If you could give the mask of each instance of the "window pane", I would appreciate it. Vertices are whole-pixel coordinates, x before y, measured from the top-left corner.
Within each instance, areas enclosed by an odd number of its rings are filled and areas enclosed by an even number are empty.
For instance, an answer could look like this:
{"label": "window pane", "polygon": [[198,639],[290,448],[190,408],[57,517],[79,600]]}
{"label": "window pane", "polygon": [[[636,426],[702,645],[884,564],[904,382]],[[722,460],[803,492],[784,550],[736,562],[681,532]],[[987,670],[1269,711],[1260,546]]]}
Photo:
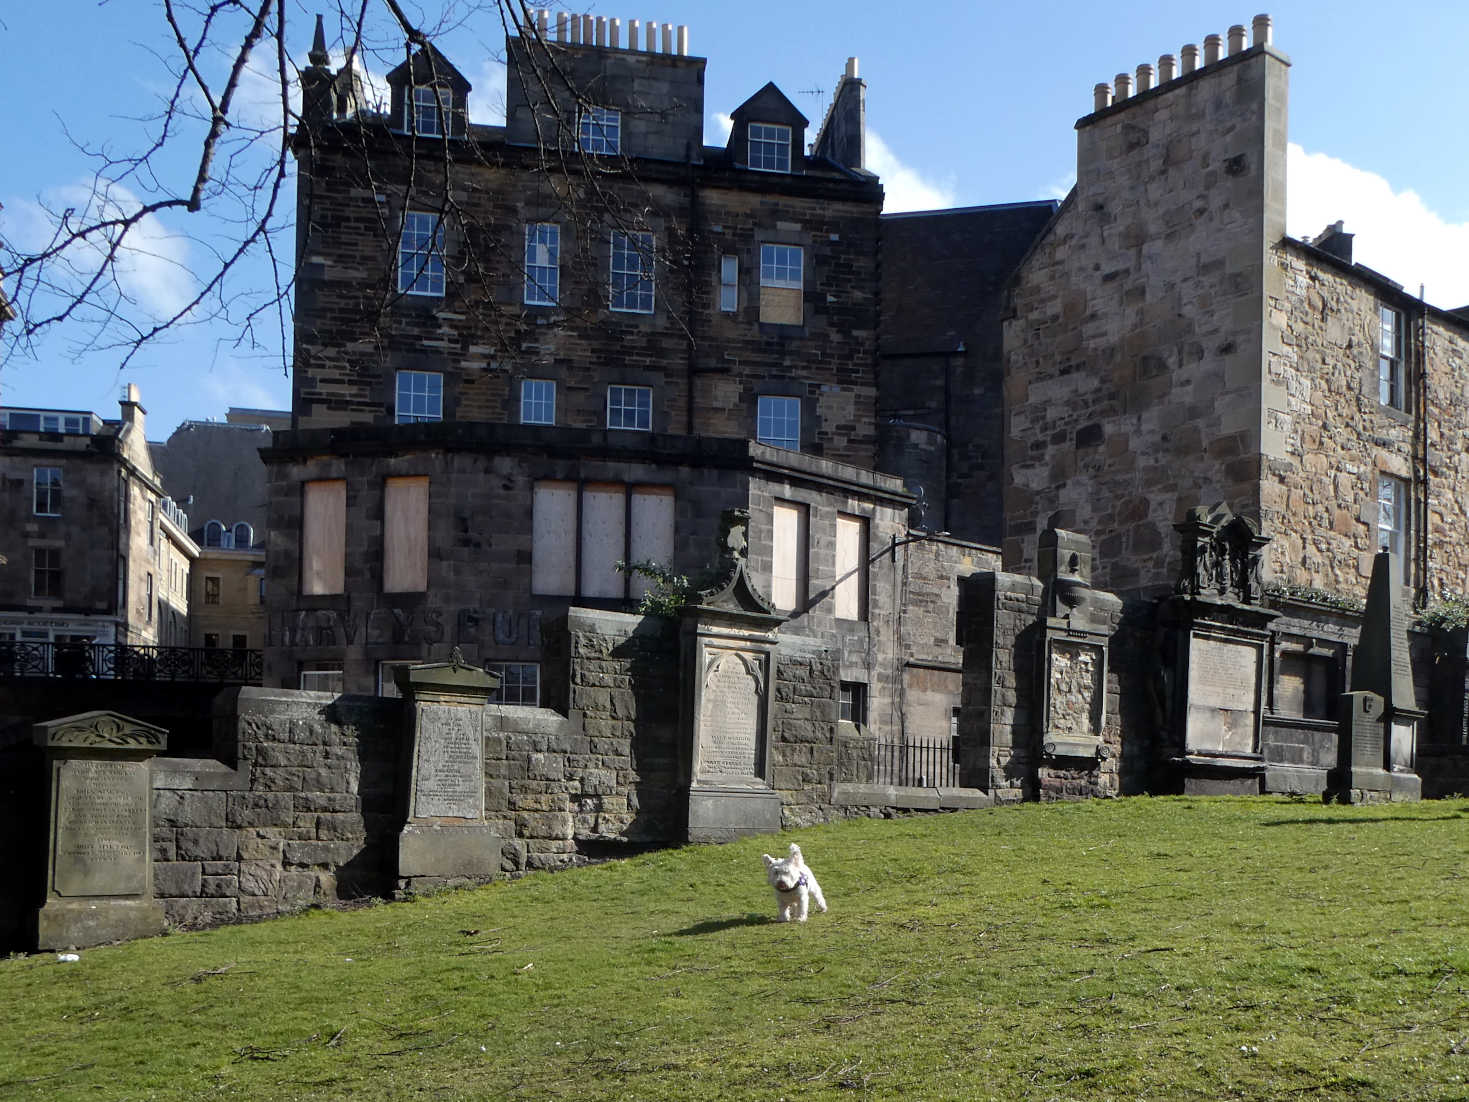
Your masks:
{"label": "window pane", "polygon": [[802,284],[803,250],[799,247],[782,245],[766,244],[761,246],[761,286],[801,288]]}
{"label": "window pane", "polygon": [[787,126],[750,122],[748,131],[749,137],[749,168],[763,171],[790,172],[791,128]]}
{"label": "window pane", "polygon": [[442,420],[442,376],[435,372],[399,371],[397,377],[396,423],[433,422]]}
{"label": "window pane", "polygon": [[620,386],[608,387],[608,407],[607,428],[651,431],[651,388]]}
{"label": "window pane", "polygon": [[521,422],[525,424],[555,424],[555,382],[548,380],[528,380],[522,381],[521,408]]}
{"label": "window pane", "polygon": [[762,443],[792,450],[800,450],[800,400],[794,397],[760,396],[758,400],[757,427],[757,440]]}
{"label": "window pane", "polygon": [[559,300],[559,226],[551,223],[536,223],[525,226],[525,262],[524,303],[534,305],[556,305]]}
{"label": "window pane", "polygon": [[535,663],[490,663],[487,668],[501,678],[499,688],[491,699],[504,704],[531,706],[539,706],[539,665]]}
{"label": "window pane", "polygon": [[34,487],[33,508],[35,515],[50,516],[60,516],[62,499],[62,469],[54,467],[38,467],[33,469]]}
{"label": "window pane", "polygon": [[735,312],[738,307],[738,258],[732,255],[723,255],[721,260],[720,309],[724,312]]}
{"label": "window pane", "polygon": [[614,108],[592,107],[582,111],[579,123],[579,148],[584,152],[596,154],[617,154],[620,150],[620,112]]}
{"label": "window pane", "polygon": [[651,313],[654,309],[654,242],[652,233],[628,234],[614,231],[611,235],[610,286],[610,307],[613,311]]}
{"label": "window pane", "polygon": [[402,293],[442,297],[445,291],[445,278],[443,254],[444,244],[443,226],[436,214],[408,211],[405,215],[398,255],[398,290]]}

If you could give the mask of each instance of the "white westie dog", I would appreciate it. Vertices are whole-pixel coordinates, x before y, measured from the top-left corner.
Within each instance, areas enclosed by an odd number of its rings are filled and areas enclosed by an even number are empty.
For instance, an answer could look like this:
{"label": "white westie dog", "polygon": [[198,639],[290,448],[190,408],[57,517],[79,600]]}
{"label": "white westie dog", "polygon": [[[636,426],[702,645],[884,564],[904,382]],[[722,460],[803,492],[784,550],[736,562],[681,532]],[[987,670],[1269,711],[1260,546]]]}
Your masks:
{"label": "white westie dog", "polygon": [[814,874],[805,863],[799,845],[791,843],[788,858],[775,858],[768,854],[762,854],[769,882],[775,892],[778,911],[778,921],[784,922],[794,920],[800,922],[807,921],[809,901],[814,900],[820,912],[826,912],[828,908],[822,892]]}

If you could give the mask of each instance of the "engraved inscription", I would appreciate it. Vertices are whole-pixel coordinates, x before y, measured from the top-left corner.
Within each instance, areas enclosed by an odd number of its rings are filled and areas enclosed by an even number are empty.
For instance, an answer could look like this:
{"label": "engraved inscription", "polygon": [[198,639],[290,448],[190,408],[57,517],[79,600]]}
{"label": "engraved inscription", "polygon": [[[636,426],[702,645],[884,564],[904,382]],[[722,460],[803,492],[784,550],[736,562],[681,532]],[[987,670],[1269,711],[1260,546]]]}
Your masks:
{"label": "engraved inscription", "polygon": [[422,703],[417,706],[417,732],[413,816],[423,818],[445,817],[477,820],[483,818],[484,768],[480,708],[469,706]]}
{"label": "engraved inscription", "polygon": [[1194,636],[1190,642],[1188,692],[1187,749],[1220,753],[1251,753],[1255,751],[1256,709],[1259,681],[1260,649],[1254,645]]}
{"label": "engraved inscription", "polygon": [[737,655],[725,654],[718,658],[708,676],[703,690],[699,728],[701,773],[746,776],[759,775],[759,730],[760,702],[758,681]]}
{"label": "engraved inscription", "polygon": [[[1412,671],[1408,645],[1408,635],[1409,619],[1406,608],[1402,602],[1394,601],[1391,608],[1390,621],[1392,643],[1389,648],[1394,688],[1401,686],[1410,687],[1412,683]],[[1394,698],[1394,706],[1412,706],[1414,701],[1410,694],[1407,700],[1399,701]]]}
{"label": "engraved inscription", "polygon": [[1058,641],[1052,644],[1050,652],[1050,686],[1047,734],[1054,737],[1090,737],[1099,735],[1101,726],[1101,688],[1102,665],[1100,648]]}
{"label": "engraved inscription", "polygon": [[60,763],[57,784],[57,804],[54,831],[54,889],[60,896],[140,896],[147,891],[149,774],[146,762],[70,760]]}
{"label": "engraved inscription", "polygon": [[1384,719],[1380,709],[1371,713],[1354,712],[1351,732],[1352,744],[1351,760],[1355,768],[1384,769]]}

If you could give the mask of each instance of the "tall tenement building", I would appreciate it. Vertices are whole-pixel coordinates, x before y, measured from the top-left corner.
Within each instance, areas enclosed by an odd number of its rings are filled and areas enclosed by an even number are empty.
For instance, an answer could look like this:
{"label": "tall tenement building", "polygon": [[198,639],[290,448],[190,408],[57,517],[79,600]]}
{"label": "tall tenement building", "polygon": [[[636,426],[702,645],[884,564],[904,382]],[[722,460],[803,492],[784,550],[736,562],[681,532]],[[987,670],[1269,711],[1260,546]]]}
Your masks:
{"label": "tall tenement building", "polygon": [[730,111],[734,124],[725,146],[703,144],[705,59],[688,55],[686,29],[546,13],[507,40],[506,125],[475,125],[466,107],[473,90],[450,59],[428,46],[389,74],[387,114],[367,112],[351,73],[332,73],[319,31],[303,79],[292,431],[276,433],[269,450],[268,684],[390,692],[393,664],[447,656],[451,647],[504,675],[504,700],[564,706],[549,663],[551,625],[571,607],[630,610],[646,582],[618,565],[653,560],[693,576],[713,561],[723,511],[748,509],[751,573],[783,615],[790,648],[816,648],[832,665],[846,716],[891,731],[921,713],[946,733],[960,693],[952,612],[933,624],[916,607],[953,607],[957,574],[995,563],[993,550],[938,537],[908,542],[911,495],[900,478],[876,473],[880,182],[864,166],[864,85],[851,58],[816,134],[782,91],[768,83]]}

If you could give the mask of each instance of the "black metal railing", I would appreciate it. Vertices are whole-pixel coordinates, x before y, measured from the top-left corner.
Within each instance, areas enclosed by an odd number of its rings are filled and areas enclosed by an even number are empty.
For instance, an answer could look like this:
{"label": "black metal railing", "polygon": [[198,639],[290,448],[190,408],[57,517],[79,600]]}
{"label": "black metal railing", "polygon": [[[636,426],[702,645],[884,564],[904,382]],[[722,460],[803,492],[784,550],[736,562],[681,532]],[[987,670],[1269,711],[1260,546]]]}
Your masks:
{"label": "black metal railing", "polygon": [[903,787],[959,787],[959,770],[956,741],[950,737],[929,739],[910,739],[905,742],[878,740],[875,745],[875,783]]}
{"label": "black metal railing", "polygon": [[0,641],[0,678],[27,677],[124,679],[150,681],[184,681],[259,684],[263,681],[263,654],[261,650],[48,642]]}

